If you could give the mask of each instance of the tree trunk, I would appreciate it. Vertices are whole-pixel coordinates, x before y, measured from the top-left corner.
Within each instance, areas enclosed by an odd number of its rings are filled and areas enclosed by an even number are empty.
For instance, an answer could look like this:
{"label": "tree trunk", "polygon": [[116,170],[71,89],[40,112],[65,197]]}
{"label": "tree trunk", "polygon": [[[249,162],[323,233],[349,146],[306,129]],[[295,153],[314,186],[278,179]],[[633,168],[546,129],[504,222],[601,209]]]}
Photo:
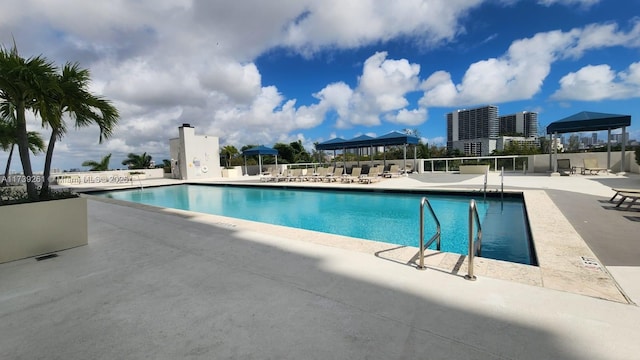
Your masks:
{"label": "tree trunk", "polygon": [[33,180],[33,174],[30,159],[30,153],[25,114],[25,105],[23,101],[17,101],[16,106],[16,123],[17,127],[16,136],[16,145],[17,143],[23,169],[23,173],[26,183],[26,187],[28,198],[33,201],[38,201],[38,194],[36,186]]}
{"label": "tree trunk", "polygon": [[43,180],[40,196],[41,199],[47,199],[49,196],[49,181],[51,165],[54,148],[59,132],[55,127],[53,127],[49,143],[47,149],[44,167]]}
{"label": "tree trunk", "polygon": [[7,180],[9,176],[10,166],[14,149],[15,145],[15,143],[11,145],[10,151],[8,156],[7,163],[4,174],[4,178],[2,183],[1,186],[7,186],[8,184],[8,180]]}

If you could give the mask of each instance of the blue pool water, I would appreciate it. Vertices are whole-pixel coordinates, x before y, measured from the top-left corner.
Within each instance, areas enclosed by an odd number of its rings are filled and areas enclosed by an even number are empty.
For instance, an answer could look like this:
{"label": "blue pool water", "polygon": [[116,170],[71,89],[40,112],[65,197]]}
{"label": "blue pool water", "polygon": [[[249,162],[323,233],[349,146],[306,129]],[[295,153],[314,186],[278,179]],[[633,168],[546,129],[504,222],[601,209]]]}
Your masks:
{"label": "blue pool water", "polygon": [[[348,236],[397,244],[417,247],[419,243],[419,207],[421,198],[426,195],[441,223],[441,250],[466,255],[468,246],[468,213],[470,196],[415,193],[342,191],[289,188],[192,185],[179,185],[103,193],[99,196],[163,207],[187,210]],[[526,264],[534,264],[523,200],[510,198],[486,200],[479,196],[475,198],[483,229],[482,256],[497,259]],[[429,212],[425,208],[425,241],[429,240],[436,230],[435,222],[430,218]]]}

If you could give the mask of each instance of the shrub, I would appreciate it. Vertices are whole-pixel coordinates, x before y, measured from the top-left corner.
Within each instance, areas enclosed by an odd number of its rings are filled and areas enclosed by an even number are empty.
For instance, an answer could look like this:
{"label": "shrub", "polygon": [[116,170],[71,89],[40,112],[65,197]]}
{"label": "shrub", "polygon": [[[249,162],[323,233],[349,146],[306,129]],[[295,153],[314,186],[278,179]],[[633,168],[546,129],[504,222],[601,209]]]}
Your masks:
{"label": "shrub", "polygon": [[55,200],[80,197],[79,195],[69,190],[49,190],[46,200],[42,200],[38,199],[34,200],[29,198],[27,192],[26,187],[20,186],[11,186],[9,187],[0,188],[0,206],[5,205],[28,203],[33,202]]}

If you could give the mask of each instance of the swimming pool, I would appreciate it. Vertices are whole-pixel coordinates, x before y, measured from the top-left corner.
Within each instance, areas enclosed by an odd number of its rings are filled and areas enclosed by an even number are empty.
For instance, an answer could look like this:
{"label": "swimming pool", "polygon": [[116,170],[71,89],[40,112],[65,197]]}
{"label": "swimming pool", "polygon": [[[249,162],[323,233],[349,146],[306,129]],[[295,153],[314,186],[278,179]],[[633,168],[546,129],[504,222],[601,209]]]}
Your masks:
{"label": "swimming pool", "polygon": [[[522,198],[483,199],[482,195],[472,196],[449,195],[419,192],[374,191],[359,191],[278,187],[199,185],[177,185],[131,190],[111,191],[95,195],[150,205],[212,214],[384,242],[417,247],[419,243],[419,205],[422,197],[427,196],[441,224],[441,250],[466,255],[468,246],[468,217],[469,199],[475,198],[483,229],[482,257],[535,265],[535,255],[531,246],[529,229]],[[425,213],[425,241],[436,231],[436,224]]]}

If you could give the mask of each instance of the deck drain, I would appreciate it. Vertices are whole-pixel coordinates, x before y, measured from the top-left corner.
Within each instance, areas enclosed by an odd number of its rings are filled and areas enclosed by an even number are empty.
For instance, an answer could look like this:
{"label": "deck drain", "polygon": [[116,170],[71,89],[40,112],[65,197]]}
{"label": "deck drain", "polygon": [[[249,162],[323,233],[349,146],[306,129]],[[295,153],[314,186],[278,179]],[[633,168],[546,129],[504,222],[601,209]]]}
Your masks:
{"label": "deck drain", "polygon": [[598,259],[582,256],[581,255],[581,260],[584,267],[594,270],[600,270],[601,266],[597,260]]}
{"label": "deck drain", "polygon": [[35,259],[38,261],[46,260],[49,259],[54,258],[59,256],[58,254],[54,253],[50,254],[48,254],[36,257]]}

